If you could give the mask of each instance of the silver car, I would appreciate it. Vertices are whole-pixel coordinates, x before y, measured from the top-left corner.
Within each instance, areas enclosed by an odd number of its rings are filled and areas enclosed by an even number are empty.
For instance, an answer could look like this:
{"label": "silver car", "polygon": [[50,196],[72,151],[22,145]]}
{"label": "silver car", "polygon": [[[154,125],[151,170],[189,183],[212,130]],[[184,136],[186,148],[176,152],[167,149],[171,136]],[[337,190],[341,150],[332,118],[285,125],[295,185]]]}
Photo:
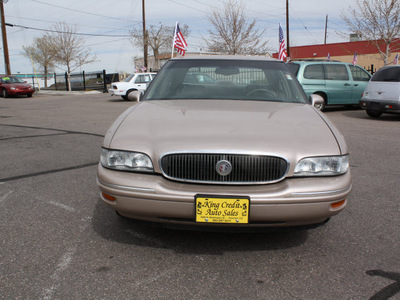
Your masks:
{"label": "silver car", "polygon": [[367,114],[371,117],[378,118],[384,113],[400,113],[400,66],[397,65],[380,68],[374,75],[368,84],[360,101],[361,107],[366,110]]}
{"label": "silver car", "polygon": [[[103,143],[97,177],[101,199],[122,216],[148,221],[182,225],[248,227],[280,227],[321,224],[345,208],[352,183],[349,167],[348,149],[343,137],[326,116],[314,107],[323,103],[321,97],[314,95],[308,100],[298,82],[281,61],[267,59],[263,57],[215,56],[198,56],[172,59],[166,63],[137,104],[125,111],[115,122],[107,132]],[[210,82],[193,82],[185,78],[201,73],[215,79]]]}

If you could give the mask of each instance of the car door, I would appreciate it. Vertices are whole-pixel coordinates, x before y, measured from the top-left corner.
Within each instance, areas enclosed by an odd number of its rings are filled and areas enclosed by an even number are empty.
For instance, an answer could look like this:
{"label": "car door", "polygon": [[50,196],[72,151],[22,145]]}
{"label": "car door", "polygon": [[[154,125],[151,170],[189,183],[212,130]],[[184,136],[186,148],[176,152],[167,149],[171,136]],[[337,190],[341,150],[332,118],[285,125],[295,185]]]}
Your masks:
{"label": "car door", "polygon": [[349,65],[349,67],[353,81],[353,85],[352,98],[354,103],[358,104],[364,91],[366,88],[371,76],[367,71],[362,68],[358,66],[355,66]]}
{"label": "car door", "polygon": [[150,74],[141,74],[137,76],[135,80],[135,84],[134,85],[136,89],[141,90],[146,90],[148,82],[149,84],[151,80]]}
{"label": "car door", "polygon": [[326,88],[325,85],[324,71],[323,64],[319,63],[315,64],[312,63],[305,66],[303,73],[299,72],[298,77],[299,81],[301,84],[308,98],[313,93],[321,92],[325,92]]}
{"label": "car door", "polygon": [[324,64],[325,71],[326,87],[328,95],[328,104],[349,104],[353,103],[353,98],[352,96],[353,88],[348,68],[345,64],[334,64]]}

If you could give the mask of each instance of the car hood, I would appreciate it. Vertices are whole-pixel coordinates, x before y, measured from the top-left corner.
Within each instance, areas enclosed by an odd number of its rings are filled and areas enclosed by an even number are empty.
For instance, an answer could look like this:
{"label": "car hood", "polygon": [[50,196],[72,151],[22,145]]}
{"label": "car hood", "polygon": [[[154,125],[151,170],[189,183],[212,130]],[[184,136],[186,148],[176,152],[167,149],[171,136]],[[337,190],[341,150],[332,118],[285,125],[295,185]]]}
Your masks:
{"label": "car hood", "polygon": [[145,153],[152,157],[155,169],[159,171],[158,160],[163,154],[171,152],[220,152],[275,155],[286,158],[293,165],[303,157],[311,156],[340,155],[343,151],[347,151],[343,138],[324,115],[318,112],[311,106],[307,104],[300,104],[257,101],[205,100],[172,100],[141,102],[127,111],[115,122],[106,135],[103,147],[115,149],[136,151]]}

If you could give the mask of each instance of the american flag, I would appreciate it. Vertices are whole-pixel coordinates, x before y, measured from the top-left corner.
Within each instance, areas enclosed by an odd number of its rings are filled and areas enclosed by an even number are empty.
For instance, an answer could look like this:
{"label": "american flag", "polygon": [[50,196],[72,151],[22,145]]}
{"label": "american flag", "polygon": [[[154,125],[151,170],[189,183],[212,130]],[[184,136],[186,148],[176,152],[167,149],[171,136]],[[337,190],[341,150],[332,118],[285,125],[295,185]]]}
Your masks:
{"label": "american flag", "polygon": [[179,25],[180,24],[176,23],[176,27],[175,32],[173,44],[177,51],[182,57],[183,55],[184,57],[187,45],[187,44],[180,30]]}
{"label": "american flag", "polygon": [[284,38],[282,27],[279,24],[279,54],[278,59],[284,61],[287,57],[286,48]]}
{"label": "american flag", "polygon": [[397,65],[399,61],[399,54],[397,54],[394,59],[393,62],[394,65]]}
{"label": "american flag", "polygon": [[353,59],[353,65],[355,66],[357,63],[358,59],[357,52],[355,52]]}

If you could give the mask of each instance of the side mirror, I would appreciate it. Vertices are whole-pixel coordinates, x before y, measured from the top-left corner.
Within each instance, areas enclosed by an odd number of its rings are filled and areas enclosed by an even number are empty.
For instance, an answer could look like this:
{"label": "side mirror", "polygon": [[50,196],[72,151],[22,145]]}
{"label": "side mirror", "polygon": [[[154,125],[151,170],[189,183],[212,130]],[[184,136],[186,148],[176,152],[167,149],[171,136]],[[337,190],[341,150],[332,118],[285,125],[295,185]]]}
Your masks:
{"label": "side mirror", "polygon": [[128,99],[128,100],[133,101],[139,102],[141,99],[142,95],[142,91],[134,90],[136,91],[132,91],[127,95]]}
{"label": "side mirror", "polygon": [[309,98],[311,102],[311,105],[315,107],[316,108],[320,109],[324,104],[324,99],[319,95],[315,94],[311,94]]}

